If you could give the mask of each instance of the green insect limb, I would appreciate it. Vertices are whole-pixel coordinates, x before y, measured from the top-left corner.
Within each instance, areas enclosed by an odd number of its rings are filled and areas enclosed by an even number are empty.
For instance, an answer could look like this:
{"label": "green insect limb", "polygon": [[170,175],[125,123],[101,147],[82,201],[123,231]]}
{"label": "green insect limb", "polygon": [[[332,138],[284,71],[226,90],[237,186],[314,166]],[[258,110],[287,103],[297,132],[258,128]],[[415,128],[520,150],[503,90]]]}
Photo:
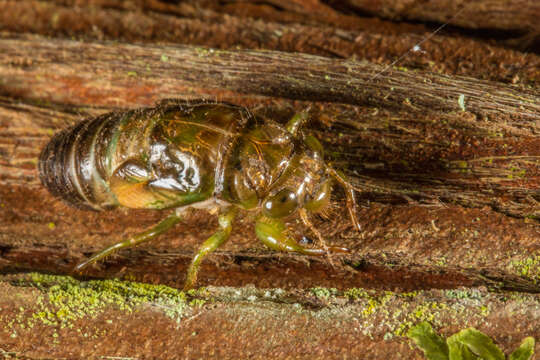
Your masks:
{"label": "green insect limb", "polygon": [[238,208],[233,206],[228,208],[219,216],[218,220],[221,230],[218,231],[209,238],[202,244],[197,253],[193,258],[188,270],[184,288],[184,290],[188,290],[194,287],[197,279],[197,275],[199,268],[201,262],[205,256],[214,251],[220,246],[227,241],[232,229],[232,223],[237,213]]}
{"label": "green insect limb", "polygon": [[286,126],[287,131],[294,136],[295,136],[300,128],[303,124],[308,118],[309,114],[309,109],[306,109],[306,110],[295,114],[287,123]]}
{"label": "green insect limb", "polygon": [[352,223],[359,232],[361,229],[356,213],[357,213],[357,205],[355,197],[355,190],[351,183],[348,180],[345,174],[332,168],[329,166],[327,166],[327,173],[331,176],[342,185],[345,190],[346,196],[346,203]]}
{"label": "green insect limb", "polygon": [[284,223],[278,219],[274,219],[264,216],[260,216],[257,220],[255,227],[255,231],[257,236],[261,242],[271,249],[279,251],[290,252],[295,252],[307,255],[316,256],[321,256],[327,254],[327,250],[331,252],[336,252],[345,253],[349,251],[345,248],[335,247],[330,247],[326,250],[322,248],[306,248],[297,243],[294,239],[290,237]]}
{"label": "green insect limb", "polygon": [[117,243],[95,254],[85,261],[81,262],[75,266],[74,271],[79,272],[91,264],[112,254],[121,249],[131,247],[144,242],[148,241],[165,232],[175,225],[182,219],[174,213],[173,213],[167,217],[156,225],[151,228],[128,239]]}

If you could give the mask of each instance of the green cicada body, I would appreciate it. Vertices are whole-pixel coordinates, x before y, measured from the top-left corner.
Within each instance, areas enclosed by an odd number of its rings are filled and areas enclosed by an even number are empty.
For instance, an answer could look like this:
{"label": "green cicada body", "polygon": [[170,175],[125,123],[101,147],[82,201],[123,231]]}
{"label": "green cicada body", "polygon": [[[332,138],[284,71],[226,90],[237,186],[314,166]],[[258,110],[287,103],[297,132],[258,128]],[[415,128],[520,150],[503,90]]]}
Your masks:
{"label": "green cicada body", "polygon": [[238,129],[245,125],[250,114],[241,107],[222,104],[221,106],[209,105],[202,102],[108,114],[81,122],[73,128],[57,134],[42,152],[39,164],[42,182],[55,194],[59,195],[68,203],[83,208],[101,210],[122,206],[130,208],[170,208],[208,199],[214,194],[216,178],[223,179],[224,156],[228,153],[231,145],[238,136]]}
{"label": "green cicada body", "polygon": [[119,249],[151,239],[179,222],[182,211],[189,206],[220,210],[220,230],[205,242],[193,260],[188,273],[186,288],[194,286],[198,267],[203,257],[226,241],[231,231],[234,217],[239,209],[255,212],[257,220],[255,228],[258,238],[269,247],[277,250],[298,252],[311,255],[321,255],[329,251],[347,251],[341,248],[306,248],[298,244],[290,235],[282,219],[297,212],[305,223],[323,241],[318,232],[310,223],[308,214],[322,211],[329,202],[333,182],[337,180],[346,189],[348,206],[354,225],[358,226],[355,214],[354,191],[343,175],[337,172],[325,163],[320,143],[312,136],[303,134],[299,129],[308,114],[298,113],[285,127],[271,120],[254,117],[246,108],[226,103],[209,103],[204,100],[164,104],[153,108],[107,114],[83,121],[72,128],[55,135],[41,153],[39,167],[41,182],[54,194],[80,209],[107,210],[117,207],[162,209],[177,208],[175,212],[150,230],[108,248],[77,266],[79,270]]}

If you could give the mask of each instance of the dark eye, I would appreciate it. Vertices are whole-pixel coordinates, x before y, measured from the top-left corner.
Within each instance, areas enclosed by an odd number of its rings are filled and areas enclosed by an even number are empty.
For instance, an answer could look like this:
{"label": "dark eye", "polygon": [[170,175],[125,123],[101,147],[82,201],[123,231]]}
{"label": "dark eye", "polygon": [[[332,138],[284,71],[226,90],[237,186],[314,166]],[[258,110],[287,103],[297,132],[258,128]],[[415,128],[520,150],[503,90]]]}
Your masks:
{"label": "dark eye", "polygon": [[281,218],[289,215],[297,209],[298,205],[298,201],[295,193],[287,189],[283,189],[273,196],[264,202],[263,206],[263,210],[264,214],[270,217],[277,218]]}

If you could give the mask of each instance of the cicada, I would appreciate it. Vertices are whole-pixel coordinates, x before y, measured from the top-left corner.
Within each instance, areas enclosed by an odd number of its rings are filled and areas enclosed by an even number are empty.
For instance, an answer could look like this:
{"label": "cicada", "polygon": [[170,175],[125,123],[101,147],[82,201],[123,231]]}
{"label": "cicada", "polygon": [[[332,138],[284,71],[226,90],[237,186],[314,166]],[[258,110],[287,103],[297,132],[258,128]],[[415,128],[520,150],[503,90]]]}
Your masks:
{"label": "cicada", "polygon": [[358,228],[354,188],[342,173],[332,168],[323,158],[323,148],[318,140],[300,129],[308,118],[308,111],[297,113],[284,125],[252,114],[244,107],[222,102],[212,103],[202,100],[160,104],[156,107],[107,114],[84,120],[73,127],[56,134],[41,152],[39,163],[40,179],[50,192],[76,207],[100,211],[122,207],[144,209],[176,209],[169,216],[151,228],[105,249],[77,265],[74,270],[79,272],[89,265],[117,251],[152,239],[171,228],[181,220],[183,211],[191,207],[203,208],[218,213],[219,229],[202,244],[189,266],[185,284],[185,289],[194,288],[201,260],[225,242],[231,233],[234,218],[239,211],[251,212],[255,221],[255,232],[258,239],[271,249],[310,255],[321,255],[331,252],[347,252],[345,248],[321,246],[308,248],[295,240],[285,222],[286,218],[297,214],[316,236],[321,236],[310,220],[310,214],[321,212],[329,205],[333,184],[340,184],[345,190],[348,210],[353,224]]}

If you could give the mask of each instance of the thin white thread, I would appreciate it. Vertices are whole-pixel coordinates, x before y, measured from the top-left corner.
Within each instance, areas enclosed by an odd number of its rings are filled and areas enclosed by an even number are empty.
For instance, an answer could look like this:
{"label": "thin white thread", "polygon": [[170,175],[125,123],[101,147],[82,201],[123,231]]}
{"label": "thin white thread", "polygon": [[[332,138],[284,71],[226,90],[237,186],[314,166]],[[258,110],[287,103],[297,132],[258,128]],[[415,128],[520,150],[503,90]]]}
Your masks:
{"label": "thin white thread", "polygon": [[376,74],[368,80],[368,84],[369,83],[400,61],[413,51],[417,51],[420,49],[420,45],[429,40],[444,28],[462,12],[466,7],[466,6],[455,13],[448,21],[441,25],[435,30],[430,34],[412,47],[408,49],[408,50],[395,60],[384,68],[383,70]]}

